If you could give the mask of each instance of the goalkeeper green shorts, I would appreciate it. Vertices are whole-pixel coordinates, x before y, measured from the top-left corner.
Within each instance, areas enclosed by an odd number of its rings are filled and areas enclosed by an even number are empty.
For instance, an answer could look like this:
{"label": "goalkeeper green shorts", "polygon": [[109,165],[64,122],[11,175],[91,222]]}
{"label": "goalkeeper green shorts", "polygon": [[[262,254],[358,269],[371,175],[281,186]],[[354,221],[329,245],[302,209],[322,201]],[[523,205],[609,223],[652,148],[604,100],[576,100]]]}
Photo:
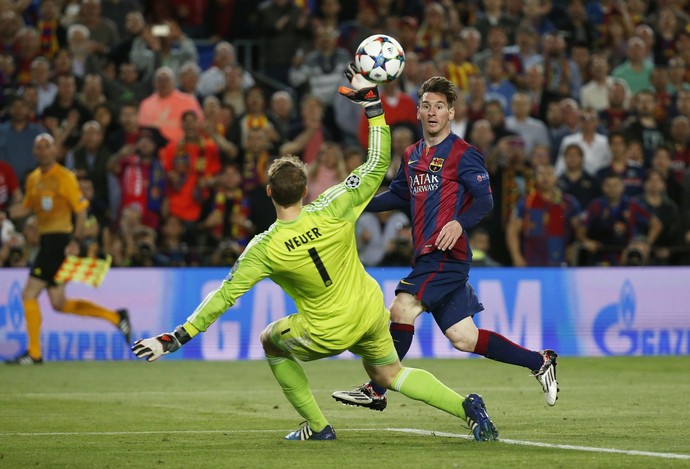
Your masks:
{"label": "goalkeeper green shorts", "polygon": [[329,341],[329,337],[320,335],[318,331],[309,330],[316,328],[306,323],[301,315],[297,313],[273,322],[270,326],[270,337],[273,344],[280,349],[294,356],[301,361],[311,361],[338,355],[347,350],[361,357],[365,363],[375,366],[382,366],[394,363],[398,360],[397,354],[389,330],[389,314],[383,314],[371,323],[368,328],[358,335],[353,334],[349,337],[338,336]]}

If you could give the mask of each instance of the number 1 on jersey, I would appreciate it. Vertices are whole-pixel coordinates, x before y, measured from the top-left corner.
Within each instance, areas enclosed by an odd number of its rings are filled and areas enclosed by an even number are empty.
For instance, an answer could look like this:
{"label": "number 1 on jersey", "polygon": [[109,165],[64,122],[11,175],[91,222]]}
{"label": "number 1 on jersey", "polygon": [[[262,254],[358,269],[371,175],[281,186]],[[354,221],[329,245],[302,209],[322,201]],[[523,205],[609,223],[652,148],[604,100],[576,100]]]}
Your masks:
{"label": "number 1 on jersey", "polygon": [[310,248],[308,252],[318,271],[324,283],[327,287],[332,285],[332,281],[316,249],[317,248]]}

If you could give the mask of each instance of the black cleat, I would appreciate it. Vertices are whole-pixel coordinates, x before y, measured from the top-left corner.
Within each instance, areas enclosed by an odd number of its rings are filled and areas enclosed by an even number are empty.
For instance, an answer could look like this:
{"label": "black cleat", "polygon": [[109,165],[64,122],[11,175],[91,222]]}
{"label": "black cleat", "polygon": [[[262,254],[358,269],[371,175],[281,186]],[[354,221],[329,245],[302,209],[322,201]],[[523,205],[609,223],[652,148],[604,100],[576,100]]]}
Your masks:
{"label": "black cleat", "polygon": [[124,337],[128,345],[131,344],[131,333],[132,331],[128,311],[127,309],[121,309],[116,311],[120,319],[117,325],[118,329],[120,330]]}
{"label": "black cleat", "polygon": [[5,362],[6,364],[13,365],[27,366],[38,365],[43,364],[43,359],[41,358],[35,359],[29,355],[28,351],[27,351],[19,355],[13,359],[7,360]]}

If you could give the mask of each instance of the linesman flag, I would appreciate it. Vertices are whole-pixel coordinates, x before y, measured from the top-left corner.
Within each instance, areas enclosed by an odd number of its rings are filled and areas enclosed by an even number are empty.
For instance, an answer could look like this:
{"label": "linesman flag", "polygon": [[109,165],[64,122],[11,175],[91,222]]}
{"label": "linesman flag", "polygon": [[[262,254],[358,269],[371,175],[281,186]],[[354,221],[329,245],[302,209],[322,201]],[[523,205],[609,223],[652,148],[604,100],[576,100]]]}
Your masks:
{"label": "linesman flag", "polygon": [[111,266],[112,258],[108,255],[105,259],[88,257],[67,256],[60,268],[54,277],[55,282],[59,284],[69,281],[73,281],[83,283],[97,288],[102,282]]}

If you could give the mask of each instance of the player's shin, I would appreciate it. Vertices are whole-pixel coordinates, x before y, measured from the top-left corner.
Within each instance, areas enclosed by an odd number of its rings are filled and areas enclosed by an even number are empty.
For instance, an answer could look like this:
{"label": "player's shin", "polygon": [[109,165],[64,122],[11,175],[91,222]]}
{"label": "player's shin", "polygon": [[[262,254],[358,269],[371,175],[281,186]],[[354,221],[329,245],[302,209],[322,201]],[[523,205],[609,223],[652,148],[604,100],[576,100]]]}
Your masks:
{"label": "player's shin", "polygon": [[315,400],[313,395],[309,387],[308,379],[301,365],[293,357],[279,357],[267,355],[267,360],[273,374],[280,386],[285,396],[299,414],[308,422],[309,426],[314,432],[318,432],[325,428],[328,424],[326,419]]}
{"label": "player's shin", "polygon": [[396,376],[393,382],[391,389],[399,392],[409,398],[423,402],[464,420],[466,418],[462,403],[464,398],[443,384],[433,375],[425,370],[406,367],[403,367]]}

